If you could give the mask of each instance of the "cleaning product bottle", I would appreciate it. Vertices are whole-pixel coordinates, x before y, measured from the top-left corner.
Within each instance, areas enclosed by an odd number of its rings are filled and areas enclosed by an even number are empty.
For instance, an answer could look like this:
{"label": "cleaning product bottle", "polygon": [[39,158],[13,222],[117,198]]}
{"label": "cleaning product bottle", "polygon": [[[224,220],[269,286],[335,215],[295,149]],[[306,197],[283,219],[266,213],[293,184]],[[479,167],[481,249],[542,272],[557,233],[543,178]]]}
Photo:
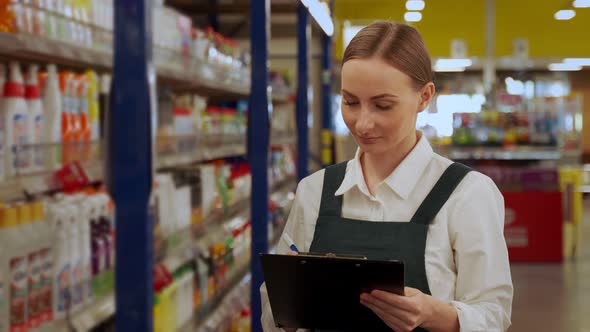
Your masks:
{"label": "cleaning product bottle", "polygon": [[40,257],[41,245],[41,233],[39,215],[35,208],[35,203],[31,204],[26,203],[19,206],[17,211],[19,215],[19,220],[22,225],[23,233],[24,237],[29,245],[27,249],[28,262],[27,277],[27,326],[28,330],[32,330],[37,329],[40,325],[39,302],[39,293],[41,281],[41,261]]}
{"label": "cleaning product bottle", "polygon": [[0,279],[3,285],[0,297],[0,331],[4,332],[13,331],[23,331],[25,327],[26,303],[26,258],[23,253],[23,248],[25,243],[20,235],[17,212],[16,208],[10,207],[1,207],[0,212]]}
{"label": "cleaning product bottle", "polygon": [[6,139],[5,148],[6,153],[5,156],[5,168],[7,176],[14,176],[19,171],[25,171],[29,165],[25,154],[22,153],[22,147],[27,145],[27,123],[28,109],[27,104],[24,98],[24,88],[22,75],[18,62],[10,62],[10,76],[4,87],[3,109],[5,122],[5,135]]}
{"label": "cleaning product bottle", "polygon": [[52,247],[54,242],[53,233],[45,213],[45,206],[43,202],[39,201],[34,203],[33,210],[34,219],[38,221],[39,244],[41,248],[39,252],[40,266],[40,287],[38,291],[38,315],[41,326],[45,326],[53,320],[52,293],[53,271],[53,264],[54,256]]}
{"label": "cleaning product bottle", "polygon": [[55,169],[61,166],[62,117],[63,108],[62,103],[62,94],[60,88],[60,81],[58,77],[56,66],[52,64],[47,67],[47,79],[44,93],[43,106],[44,115],[43,138],[43,142],[49,145],[45,155],[45,167],[48,169]]}
{"label": "cleaning product bottle", "polygon": [[[9,265],[10,273],[10,332],[26,332],[28,320],[28,254],[30,247],[30,243],[27,238],[28,230],[28,208],[22,205],[15,209],[15,221],[16,225],[15,229],[16,231],[14,235],[16,239],[12,247],[13,251],[9,250],[10,256]],[[11,226],[14,221],[10,221]]]}
{"label": "cleaning product bottle", "polygon": [[26,83],[25,94],[29,110],[27,135],[29,141],[30,147],[26,152],[31,160],[30,171],[38,171],[43,170],[43,155],[44,151],[39,147],[43,140],[43,104],[41,100],[39,84],[38,83],[38,65],[30,65]]}
{"label": "cleaning product bottle", "polygon": [[71,277],[70,282],[71,306],[70,311],[77,311],[82,305],[82,260],[79,241],[79,229],[78,225],[79,211],[77,207],[73,201],[72,197],[69,197],[65,200],[67,205],[65,209],[67,212],[68,228],[69,260],[71,263]]}
{"label": "cleaning product bottle", "polygon": [[100,202],[96,196],[95,196],[90,199],[93,206],[90,224],[91,226],[91,251],[92,271],[92,275],[95,281],[94,283],[93,292],[98,296],[102,296],[104,292],[104,275],[106,264],[106,247],[100,229]]}
{"label": "cleaning product bottle", "polygon": [[88,94],[88,83],[86,75],[80,75],[78,78],[77,101],[78,99],[78,114],[77,118],[78,126],[78,134],[77,139],[80,152],[78,157],[82,161],[88,161],[90,154],[90,147],[89,143],[91,135]]}
{"label": "cleaning product bottle", "polygon": [[6,131],[5,124],[5,117],[3,109],[3,104],[4,88],[6,80],[6,70],[5,65],[0,63],[0,181],[4,180],[5,176],[5,159],[4,161],[5,153],[5,135]]}
{"label": "cleaning product bottle", "polygon": [[60,88],[61,94],[63,98],[62,102],[61,123],[62,158],[62,162],[65,164],[69,163],[72,153],[72,144],[74,135],[74,131],[72,117],[72,112],[73,102],[71,92],[72,89],[71,74],[66,72],[59,73]]}
{"label": "cleaning product bottle", "polygon": [[0,209],[0,332],[8,332],[9,317],[8,304],[8,294],[7,290],[8,268],[7,253],[9,249],[8,242],[6,235],[8,232],[8,226],[6,220],[6,209],[3,205]]}
{"label": "cleaning product bottle", "polygon": [[48,209],[48,216],[49,218],[55,245],[54,250],[54,278],[52,282],[52,291],[53,297],[52,299],[54,320],[59,320],[64,318],[70,305],[70,291],[71,267],[68,238],[69,236],[68,232],[69,224],[67,217],[66,210],[64,209],[65,203],[61,202],[57,202],[50,205]]}
{"label": "cleaning product bottle", "polygon": [[94,142],[99,140],[100,136],[100,118],[99,95],[99,86],[98,77],[96,73],[91,70],[86,71],[87,89],[88,114],[89,118],[90,140]]}

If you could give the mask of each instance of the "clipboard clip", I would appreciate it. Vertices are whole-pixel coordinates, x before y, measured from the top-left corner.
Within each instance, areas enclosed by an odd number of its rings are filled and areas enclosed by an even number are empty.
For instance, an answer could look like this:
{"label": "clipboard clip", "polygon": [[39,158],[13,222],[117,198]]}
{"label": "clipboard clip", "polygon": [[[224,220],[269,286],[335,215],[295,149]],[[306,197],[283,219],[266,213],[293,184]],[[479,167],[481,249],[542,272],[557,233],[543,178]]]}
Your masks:
{"label": "clipboard clip", "polygon": [[358,260],[365,260],[369,259],[366,256],[358,255],[341,254],[327,253],[302,252],[301,251],[298,255],[298,256],[302,257],[306,257],[327,258],[345,259]]}

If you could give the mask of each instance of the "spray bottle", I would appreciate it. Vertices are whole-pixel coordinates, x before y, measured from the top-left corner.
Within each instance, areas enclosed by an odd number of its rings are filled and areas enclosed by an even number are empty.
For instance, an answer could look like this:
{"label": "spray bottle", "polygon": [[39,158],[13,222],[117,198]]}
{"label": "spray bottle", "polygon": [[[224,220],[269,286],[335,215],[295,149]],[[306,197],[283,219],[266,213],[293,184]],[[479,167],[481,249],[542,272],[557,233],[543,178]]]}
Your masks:
{"label": "spray bottle", "polygon": [[61,160],[62,122],[62,95],[60,89],[60,83],[55,65],[49,65],[47,69],[47,78],[43,101],[44,115],[43,138],[43,142],[49,144],[50,148],[46,151],[45,166],[49,169],[57,169],[61,164]]}
{"label": "spray bottle", "polygon": [[5,164],[6,176],[12,176],[16,175],[18,171],[25,171],[29,165],[25,154],[22,153],[22,147],[28,145],[27,134],[27,118],[29,114],[27,104],[24,97],[24,88],[22,75],[18,62],[10,62],[10,73],[9,80],[5,83],[4,90],[3,106],[6,142],[5,143]]}
{"label": "spray bottle", "polygon": [[43,104],[41,100],[39,84],[38,83],[38,66],[32,64],[29,69],[26,86],[25,93],[29,111],[27,134],[29,142],[31,146],[26,152],[31,160],[32,161],[30,169],[32,171],[38,171],[43,170],[43,150],[39,148],[43,140]]}

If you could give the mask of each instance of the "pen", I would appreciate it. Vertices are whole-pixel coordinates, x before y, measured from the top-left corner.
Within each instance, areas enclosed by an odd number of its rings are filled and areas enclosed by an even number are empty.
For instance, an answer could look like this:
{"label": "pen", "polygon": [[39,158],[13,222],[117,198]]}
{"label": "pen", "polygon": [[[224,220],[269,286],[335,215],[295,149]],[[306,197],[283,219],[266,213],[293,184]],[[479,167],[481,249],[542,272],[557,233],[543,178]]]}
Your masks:
{"label": "pen", "polygon": [[287,244],[292,251],[299,253],[299,251],[294,242],[289,236],[287,233],[284,233],[283,236],[284,240],[288,243]]}

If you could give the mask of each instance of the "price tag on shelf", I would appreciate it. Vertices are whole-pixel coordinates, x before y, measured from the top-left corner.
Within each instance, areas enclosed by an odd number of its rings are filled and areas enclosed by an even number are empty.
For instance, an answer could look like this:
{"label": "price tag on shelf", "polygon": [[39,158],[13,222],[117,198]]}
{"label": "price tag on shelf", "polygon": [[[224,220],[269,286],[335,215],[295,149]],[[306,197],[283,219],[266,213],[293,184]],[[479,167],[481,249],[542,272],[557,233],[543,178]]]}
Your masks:
{"label": "price tag on shelf", "polygon": [[55,174],[55,176],[65,192],[69,192],[79,190],[87,187],[90,183],[89,179],[84,169],[79,162],[74,162],[64,166],[59,170]]}

